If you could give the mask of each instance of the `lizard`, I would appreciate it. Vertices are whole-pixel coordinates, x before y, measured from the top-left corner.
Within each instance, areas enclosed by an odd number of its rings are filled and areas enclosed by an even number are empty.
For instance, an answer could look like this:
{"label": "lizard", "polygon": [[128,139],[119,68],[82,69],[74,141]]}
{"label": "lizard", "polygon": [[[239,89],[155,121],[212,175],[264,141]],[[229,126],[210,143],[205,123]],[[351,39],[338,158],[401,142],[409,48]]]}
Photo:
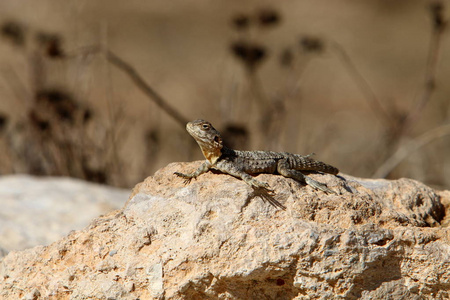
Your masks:
{"label": "lizard", "polygon": [[335,175],[339,173],[339,169],[320,161],[315,160],[311,158],[312,154],[304,156],[297,154],[293,154],[286,152],[260,151],[247,151],[235,150],[225,147],[220,133],[214,128],[210,122],[200,119],[187,123],[186,129],[198,144],[206,160],[197,170],[189,174],[184,174],[176,171],[174,174],[185,179],[185,184],[188,184],[191,180],[208,171],[214,169],[241,179],[255,189],[262,189],[273,195],[275,193],[266,182],[259,181],[252,176],[260,173],[279,174],[285,177],[294,179],[326,193],[336,193],[323,184],[303,174],[301,171],[329,173]]}

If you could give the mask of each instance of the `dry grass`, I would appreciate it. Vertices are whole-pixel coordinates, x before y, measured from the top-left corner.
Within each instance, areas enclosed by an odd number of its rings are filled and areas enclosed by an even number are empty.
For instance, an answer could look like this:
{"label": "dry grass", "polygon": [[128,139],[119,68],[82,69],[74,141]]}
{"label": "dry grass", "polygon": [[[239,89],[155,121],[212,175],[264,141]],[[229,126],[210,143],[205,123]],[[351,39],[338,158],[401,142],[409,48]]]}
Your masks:
{"label": "dry grass", "polygon": [[[26,20],[27,12],[14,10],[7,0],[2,4],[10,16],[0,18],[2,29],[0,70],[2,77],[0,91],[5,101],[0,107],[1,173],[21,172],[43,175],[64,175],[120,186],[130,186],[169,162],[201,159],[200,153],[183,128],[187,120],[205,118],[214,123],[233,147],[244,149],[267,149],[300,153],[316,152],[319,158],[339,167],[343,171],[358,176],[411,177],[442,187],[450,187],[449,100],[450,89],[442,83],[450,69],[446,67],[447,19],[443,2],[434,2],[428,7],[417,2],[390,12],[391,19],[386,19],[385,5],[375,1],[331,11],[312,3],[292,7],[285,1],[274,7],[251,3],[246,8],[218,4],[202,7],[175,7],[154,3],[124,6],[118,2],[110,2],[106,11],[102,11],[102,3],[52,7],[52,0],[42,1],[48,9],[40,20]],[[421,37],[401,40],[378,38],[385,48],[400,49],[383,52],[373,40],[398,28],[406,31],[406,23],[411,27],[407,32]],[[49,29],[42,29],[46,14],[56,15]],[[85,32],[97,17],[105,20],[91,31]],[[345,33],[320,22],[327,17],[331,26],[347,28]],[[368,27],[366,21],[369,17],[382,29]],[[61,22],[59,12],[75,13]],[[429,27],[422,32],[417,32],[416,23],[422,28]],[[349,41],[348,27],[355,29]],[[318,17],[314,20],[305,11]],[[297,19],[295,13],[305,14]]]}

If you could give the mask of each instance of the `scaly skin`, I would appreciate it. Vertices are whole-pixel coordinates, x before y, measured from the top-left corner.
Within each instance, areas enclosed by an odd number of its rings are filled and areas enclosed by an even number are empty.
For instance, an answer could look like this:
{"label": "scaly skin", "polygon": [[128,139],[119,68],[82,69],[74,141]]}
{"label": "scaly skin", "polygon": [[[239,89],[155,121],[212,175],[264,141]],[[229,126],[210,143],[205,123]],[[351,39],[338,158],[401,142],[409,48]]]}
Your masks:
{"label": "scaly skin", "polygon": [[243,180],[252,187],[273,193],[268,184],[257,180],[250,175],[261,173],[279,174],[307,184],[326,193],[336,193],[323,184],[316,181],[300,172],[301,171],[317,171],[336,175],[339,171],[337,168],[319,161],[310,158],[311,154],[304,156],[285,152],[259,151],[245,151],[233,150],[223,146],[223,142],[220,133],[209,122],[202,120],[195,120],[187,124],[186,129],[199,145],[206,159],[206,160],[195,172],[188,174],[175,172],[176,175],[185,179],[185,183],[189,183],[191,179],[195,178],[211,169],[215,169]]}

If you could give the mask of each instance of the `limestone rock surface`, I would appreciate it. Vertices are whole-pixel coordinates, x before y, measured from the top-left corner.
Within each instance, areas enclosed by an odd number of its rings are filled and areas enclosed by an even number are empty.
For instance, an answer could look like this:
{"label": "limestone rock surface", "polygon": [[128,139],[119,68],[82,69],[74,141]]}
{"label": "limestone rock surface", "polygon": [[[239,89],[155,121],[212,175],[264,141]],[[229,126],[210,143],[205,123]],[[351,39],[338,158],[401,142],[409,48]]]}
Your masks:
{"label": "limestone rock surface", "polygon": [[171,164],[136,186],[123,210],[114,212],[96,219],[85,229],[71,232],[68,236],[50,245],[9,253],[0,263],[0,299],[260,299],[448,299],[450,295],[450,233],[445,216],[450,200],[448,191],[438,192],[414,180],[367,180],[344,175],[339,176],[311,174],[313,178],[327,185],[338,194],[326,194],[277,175],[259,174],[258,179],[269,183],[276,193],[275,199],[285,206],[286,210],[273,207],[242,181],[227,175],[209,172],[185,186],[172,172],[191,172],[200,162]]}
{"label": "limestone rock surface", "polygon": [[47,245],[65,236],[72,230],[85,228],[95,217],[122,207],[129,195],[128,190],[95,184],[72,178],[62,177],[39,177],[24,175],[9,175],[0,177],[0,250],[0,257],[12,250],[21,250],[39,245]]}

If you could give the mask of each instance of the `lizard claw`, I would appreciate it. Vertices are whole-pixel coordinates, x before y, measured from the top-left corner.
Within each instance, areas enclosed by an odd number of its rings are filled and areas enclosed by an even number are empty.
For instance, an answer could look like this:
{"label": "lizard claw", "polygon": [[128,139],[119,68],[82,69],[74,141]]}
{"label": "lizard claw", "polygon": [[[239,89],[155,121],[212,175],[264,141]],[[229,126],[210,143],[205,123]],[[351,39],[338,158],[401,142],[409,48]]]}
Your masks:
{"label": "lizard claw", "polygon": [[254,184],[254,187],[261,190],[267,194],[268,195],[273,196],[275,195],[275,191],[274,190],[270,188],[269,184],[268,184],[264,182],[256,182],[258,183]]}
{"label": "lizard claw", "polygon": [[191,182],[192,178],[187,178],[182,182],[186,185],[189,184]]}
{"label": "lizard claw", "polygon": [[188,175],[178,172],[174,172],[175,175],[184,179],[183,182],[186,185],[190,183],[192,179],[193,178],[188,176]]}
{"label": "lizard claw", "polygon": [[325,184],[318,182],[309,177],[306,177],[305,175],[305,179],[306,183],[314,188],[322,191],[328,194],[335,194],[337,193],[327,187]]}
{"label": "lizard claw", "polygon": [[264,185],[267,187],[257,186],[259,187],[253,186],[254,192],[250,197],[251,198],[255,196],[259,196],[265,203],[266,201],[272,206],[286,210],[286,208],[284,205],[274,198],[275,194],[274,190],[270,189],[268,185],[266,184]]}
{"label": "lizard claw", "polygon": [[275,191],[273,189],[269,188],[263,188],[264,191],[270,196],[275,196]]}

